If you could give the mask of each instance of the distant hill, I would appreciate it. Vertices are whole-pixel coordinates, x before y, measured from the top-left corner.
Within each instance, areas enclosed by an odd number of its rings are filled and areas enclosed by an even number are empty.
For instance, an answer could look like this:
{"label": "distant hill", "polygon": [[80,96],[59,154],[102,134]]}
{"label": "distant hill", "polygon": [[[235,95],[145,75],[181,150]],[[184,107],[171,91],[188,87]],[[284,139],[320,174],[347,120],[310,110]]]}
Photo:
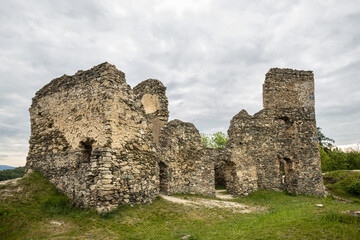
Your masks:
{"label": "distant hill", "polygon": [[0,171],[5,170],[12,169],[16,168],[11,166],[5,165],[0,165]]}
{"label": "distant hill", "polygon": [[[25,167],[19,167],[15,168],[11,167],[13,169],[7,169],[0,171],[0,181],[2,181],[17,178],[23,177],[25,173]],[[10,166],[5,166],[8,167]]]}

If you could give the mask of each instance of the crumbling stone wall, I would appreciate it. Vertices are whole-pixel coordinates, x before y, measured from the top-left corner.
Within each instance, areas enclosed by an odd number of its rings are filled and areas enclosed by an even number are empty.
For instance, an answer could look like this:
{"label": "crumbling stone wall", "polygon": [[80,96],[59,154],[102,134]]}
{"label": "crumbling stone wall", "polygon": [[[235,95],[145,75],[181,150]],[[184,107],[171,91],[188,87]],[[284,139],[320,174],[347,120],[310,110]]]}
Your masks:
{"label": "crumbling stone wall", "polygon": [[200,194],[210,196],[215,196],[215,191],[214,166],[214,161],[211,154],[207,154],[202,145],[200,135],[198,131],[192,123],[183,122],[179,120],[172,120],[163,127],[161,131],[159,146],[160,170],[160,188],[162,193],[166,194],[181,193]]}
{"label": "crumbling stone wall", "polygon": [[300,71],[288,69],[270,69],[266,76],[264,86],[264,109],[251,117],[244,109],[232,119],[228,133],[229,137],[228,150],[231,155],[229,161],[233,164],[233,169],[228,169],[229,181],[233,182],[236,177],[235,185],[231,184],[231,192],[238,195],[245,195],[259,188],[279,191],[284,190],[297,194],[312,194],[320,196],[324,195],[316,128],[314,101],[314,82],[313,73],[309,71]]}
{"label": "crumbling stone wall", "polygon": [[145,111],[145,115],[151,125],[154,143],[159,144],[159,138],[160,132],[162,127],[167,123],[169,115],[168,106],[168,101],[166,95],[166,88],[159,80],[153,79],[149,79],[142,82],[134,87],[135,98],[142,103]]}
{"label": "crumbling stone wall", "polygon": [[314,103],[314,81],[312,72],[300,71],[288,69],[269,69],[263,87],[264,109],[251,117],[244,109],[232,119],[228,132],[229,141],[225,150],[204,149],[199,132],[193,124],[175,120],[168,122],[169,113],[165,87],[159,80],[149,79],[137,85],[133,90],[126,82],[124,73],[118,70],[112,64],[104,63],[85,71],[79,71],[73,76],[63,76],[53,80],[37,92],[30,108],[31,131],[29,152],[26,165],[28,169],[38,170],[45,176],[59,189],[69,196],[78,207],[96,207],[98,211],[107,211],[115,208],[120,204],[150,203],[161,192],[166,194],[187,193],[215,196],[215,182],[223,182],[230,193],[237,195],[245,195],[258,189],[285,190],[297,194],[312,194],[320,196],[324,194],[316,130]]}
{"label": "crumbling stone wall", "polygon": [[63,76],[52,81],[37,92],[30,109],[31,127],[30,147],[27,162],[27,169],[36,169],[45,175],[58,188],[72,198],[76,205],[83,207],[97,207],[100,211],[113,208],[120,204],[127,203],[144,203],[152,201],[158,194],[158,167],[155,150],[147,120],[141,113],[143,104],[138,104],[130,87],[126,82],[124,73],[118,70],[112,65],[105,63],[86,71],[79,71],[73,76]]}
{"label": "crumbling stone wall", "polygon": [[207,148],[204,150],[207,158],[211,159],[214,163],[214,174],[215,186],[217,187],[221,187],[225,188],[226,186],[226,181],[225,177],[226,169],[226,162],[228,158],[228,152],[224,149],[219,149]]}

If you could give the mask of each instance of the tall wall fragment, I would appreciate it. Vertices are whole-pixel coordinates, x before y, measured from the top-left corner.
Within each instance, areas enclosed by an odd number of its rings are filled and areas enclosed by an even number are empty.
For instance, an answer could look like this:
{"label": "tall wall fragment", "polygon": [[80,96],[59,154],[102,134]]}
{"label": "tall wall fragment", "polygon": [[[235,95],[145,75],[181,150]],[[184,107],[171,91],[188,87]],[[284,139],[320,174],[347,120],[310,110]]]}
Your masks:
{"label": "tall wall fragment", "polygon": [[166,194],[181,193],[200,194],[210,196],[215,196],[215,190],[214,167],[214,161],[204,150],[201,140],[200,134],[193,124],[176,120],[172,120],[163,127],[161,131],[159,146],[160,184],[160,192]]}
{"label": "tall wall fragment", "polygon": [[134,87],[134,93],[137,100],[140,101],[143,106],[145,113],[145,115],[151,125],[154,143],[159,144],[159,138],[160,132],[162,127],[167,123],[169,115],[168,106],[168,101],[166,95],[166,88],[159,80],[153,79],[149,79],[140,83]]}
{"label": "tall wall fragment", "polygon": [[31,127],[30,147],[27,162],[27,168],[37,170],[44,174],[56,187],[70,196],[77,205],[83,207],[96,207],[99,211],[111,209],[121,204],[132,203],[144,203],[152,201],[158,194],[158,167],[155,150],[147,120],[141,113],[142,105],[137,104],[130,86],[126,83],[124,73],[118,70],[112,65],[105,63],[86,71],[79,71],[73,76],[65,76],[53,80],[37,92],[30,109]]}

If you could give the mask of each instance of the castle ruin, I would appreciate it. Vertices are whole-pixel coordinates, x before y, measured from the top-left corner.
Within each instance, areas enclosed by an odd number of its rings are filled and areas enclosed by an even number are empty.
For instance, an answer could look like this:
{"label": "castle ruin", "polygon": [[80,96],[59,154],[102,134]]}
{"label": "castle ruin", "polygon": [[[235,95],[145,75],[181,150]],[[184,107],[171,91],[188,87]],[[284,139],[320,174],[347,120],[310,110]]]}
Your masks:
{"label": "castle ruin", "polygon": [[160,194],[188,193],[215,196],[215,182],[222,181],[229,192],[235,195],[246,195],[258,189],[264,189],[302,194],[324,195],[316,128],[314,101],[314,80],[312,72],[287,69],[269,69],[263,88],[264,109],[252,116],[243,110],[233,117],[228,131],[229,141],[225,150],[205,149],[202,144],[200,134],[193,124],[176,120],[168,121],[169,113],[165,87],[159,80],[149,79],[132,88],[126,83],[125,74],[107,62],[86,71],[79,71],[73,76],[65,75],[52,81],[37,92],[30,108],[31,131],[29,152],[26,167],[40,172],[60,190],[70,197],[76,206],[88,208],[95,207],[99,212],[111,210],[122,204],[150,203]]}

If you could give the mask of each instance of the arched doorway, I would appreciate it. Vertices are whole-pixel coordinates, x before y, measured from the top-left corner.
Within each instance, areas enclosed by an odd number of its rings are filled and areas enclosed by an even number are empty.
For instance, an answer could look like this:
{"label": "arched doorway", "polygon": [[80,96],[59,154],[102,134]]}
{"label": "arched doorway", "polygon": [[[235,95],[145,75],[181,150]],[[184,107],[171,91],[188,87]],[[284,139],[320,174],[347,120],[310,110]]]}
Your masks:
{"label": "arched doorway", "polygon": [[215,183],[216,190],[217,189],[225,189],[226,187],[226,179],[225,177],[226,165],[225,161],[217,161],[214,165]]}
{"label": "arched doorway", "polygon": [[291,187],[293,184],[294,183],[293,178],[294,173],[292,160],[290,158],[284,157],[279,160],[280,162],[280,167],[281,183],[283,187],[283,189],[289,192],[292,192],[292,187]]}
{"label": "arched doorway", "polygon": [[82,141],[80,143],[81,155],[80,159],[82,163],[90,162],[91,155],[93,150],[93,146],[94,140],[90,139],[86,139],[88,140]]}

